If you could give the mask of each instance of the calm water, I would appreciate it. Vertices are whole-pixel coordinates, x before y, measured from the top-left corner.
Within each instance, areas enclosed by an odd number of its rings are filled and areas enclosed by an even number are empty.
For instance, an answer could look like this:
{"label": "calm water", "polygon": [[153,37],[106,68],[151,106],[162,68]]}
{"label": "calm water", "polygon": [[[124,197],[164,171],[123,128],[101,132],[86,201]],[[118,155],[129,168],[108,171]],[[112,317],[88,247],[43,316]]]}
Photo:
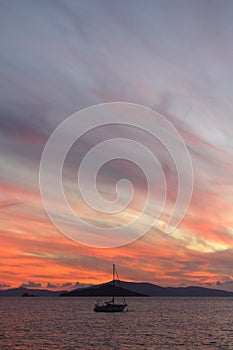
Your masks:
{"label": "calm water", "polygon": [[233,298],[128,298],[129,312],[114,314],[94,313],[92,309],[96,299],[90,298],[0,298],[0,349],[49,349],[98,349],[103,350],[108,349],[156,349],[160,350],[167,349],[220,349],[224,350],[233,349]]}

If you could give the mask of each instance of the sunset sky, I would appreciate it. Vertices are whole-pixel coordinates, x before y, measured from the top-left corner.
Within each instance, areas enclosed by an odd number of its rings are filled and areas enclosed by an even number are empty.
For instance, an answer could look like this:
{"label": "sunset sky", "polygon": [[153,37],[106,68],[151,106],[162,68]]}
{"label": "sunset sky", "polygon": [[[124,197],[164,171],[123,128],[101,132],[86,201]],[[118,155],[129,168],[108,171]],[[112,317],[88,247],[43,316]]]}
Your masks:
{"label": "sunset sky", "polygon": [[[110,1],[51,1],[12,0],[0,2],[0,221],[0,289],[19,286],[44,287],[54,290],[69,288],[107,281],[111,279],[111,264],[115,261],[122,280],[145,281],[165,286],[201,285],[233,290],[233,49],[232,42],[233,34],[233,1],[202,0]],[[135,242],[117,248],[105,249],[89,247],[70,240],[51,223],[42,203],[39,186],[39,168],[42,152],[49,137],[58,125],[73,113],[97,104],[118,101],[139,104],[157,110],[170,121],[183,137],[191,156],[194,174],[193,195],[186,215],[177,229],[169,235],[164,229],[169,213],[169,209],[175,200],[176,176],[174,168],[161,147],[145,136],[140,135],[140,139],[149,144],[158,154],[168,181],[167,211],[163,213],[157,225]],[[75,191],[77,178],[76,166],[85,152],[102,139],[115,136],[116,130],[112,127],[100,129],[98,134],[86,136],[68,155],[64,170],[64,185],[71,203],[89,220],[107,226],[110,220],[85,207]],[[121,225],[140,213],[139,201],[144,198],[146,187],[141,173],[128,164],[117,160],[111,163],[98,178],[100,190],[108,197],[113,194],[112,186],[121,175],[130,175],[136,188],[134,200],[129,210],[114,217],[115,223]],[[118,128],[117,137],[131,137],[134,132],[130,129]],[[53,208],[61,219],[63,214],[58,202]]]}

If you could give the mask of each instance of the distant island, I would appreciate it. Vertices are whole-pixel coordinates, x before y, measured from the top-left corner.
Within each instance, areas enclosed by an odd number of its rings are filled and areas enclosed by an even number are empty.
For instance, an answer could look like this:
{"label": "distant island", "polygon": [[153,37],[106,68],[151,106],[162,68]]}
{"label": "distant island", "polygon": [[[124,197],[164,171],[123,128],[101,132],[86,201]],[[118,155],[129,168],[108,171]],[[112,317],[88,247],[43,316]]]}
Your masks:
{"label": "distant island", "polygon": [[36,297],[36,295],[27,293],[28,292],[24,292],[22,295],[22,297]]}
{"label": "distant island", "polygon": [[129,296],[135,297],[136,296],[148,296],[145,294],[143,294],[136,291],[131,291],[133,290],[117,287],[116,285],[114,288],[111,282],[98,286],[92,286],[87,288],[81,289],[76,289],[72,291],[63,293],[59,296],[66,297],[83,297],[88,296],[101,297],[103,296],[110,297],[113,295],[117,296],[121,296],[123,295],[128,297]]}
{"label": "distant island", "polygon": [[[137,282],[139,283],[120,281],[121,288],[116,286],[114,289],[114,295],[119,296],[123,294],[128,297],[199,297],[233,297],[233,292],[223,290],[207,288],[198,286],[180,287],[162,287],[151,283]],[[30,289],[22,287],[4,290],[0,290],[0,297],[26,297],[30,296],[49,297],[107,297],[113,295],[113,290],[112,281],[109,282],[84,288],[78,288],[71,291],[52,291],[44,289]]]}
{"label": "distant island", "polygon": [[4,290],[0,290],[0,297],[25,297],[32,296],[49,297],[60,296],[60,294],[65,292],[67,291],[52,291],[44,289],[32,289],[21,287],[17,287],[19,288],[15,288]]}
{"label": "distant island", "polygon": [[[120,281],[121,288],[117,287],[114,288],[116,296],[124,294],[126,296],[144,296],[151,297],[149,296],[160,297],[233,297],[233,292],[215,289],[201,287],[197,286],[181,287],[163,287],[150,283],[140,283]],[[96,297],[109,296],[113,295],[113,290],[112,281],[106,283],[99,285],[93,285],[93,286],[81,289],[75,289],[75,290],[63,293],[59,296],[66,297],[77,297],[94,296]],[[114,283],[117,284],[117,281]]]}

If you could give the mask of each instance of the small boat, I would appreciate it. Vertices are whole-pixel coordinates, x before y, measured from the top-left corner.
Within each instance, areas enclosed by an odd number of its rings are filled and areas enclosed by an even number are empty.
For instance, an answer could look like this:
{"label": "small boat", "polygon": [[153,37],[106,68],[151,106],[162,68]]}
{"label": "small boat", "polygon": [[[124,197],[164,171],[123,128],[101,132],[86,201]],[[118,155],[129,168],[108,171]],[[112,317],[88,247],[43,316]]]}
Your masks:
{"label": "small boat", "polygon": [[[98,303],[95,304],[94,311],[97,312],[123,312],[126,307],[127,306],[124,295],[122,293],[123,303],[120,304],[115,302],[115,296],[113,295],[111,300],[103,303],[102,304]],[[117,275],[117,279],[120,287],[120,283],[117,271],[116,270],[115,264],[113,264],[113,279],[112,283],[113,287],[115,287],[115,278]],[[112,289],[114,290],[114,288]]]}

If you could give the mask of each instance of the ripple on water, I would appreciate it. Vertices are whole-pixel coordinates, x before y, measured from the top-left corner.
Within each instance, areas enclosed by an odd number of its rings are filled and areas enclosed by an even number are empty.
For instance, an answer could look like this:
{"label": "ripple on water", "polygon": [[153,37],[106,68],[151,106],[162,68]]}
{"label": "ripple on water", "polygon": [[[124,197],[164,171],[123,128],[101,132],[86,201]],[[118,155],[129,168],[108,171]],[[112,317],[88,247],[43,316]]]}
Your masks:
{"label": "ripple on water", "polygon": [[124,350],[133,349],[163,350],[172,349],[197,349],[201,350],[214,349],[233,350],[233,317],[232,298],[128,298],[129,309],[134,311],[117,314],[100,314],[92,312],[95,299],[91,298],[0,298],[0,350],[17,349],[21,350],[56,349],[92,349],[111,350],[120,349]]}

